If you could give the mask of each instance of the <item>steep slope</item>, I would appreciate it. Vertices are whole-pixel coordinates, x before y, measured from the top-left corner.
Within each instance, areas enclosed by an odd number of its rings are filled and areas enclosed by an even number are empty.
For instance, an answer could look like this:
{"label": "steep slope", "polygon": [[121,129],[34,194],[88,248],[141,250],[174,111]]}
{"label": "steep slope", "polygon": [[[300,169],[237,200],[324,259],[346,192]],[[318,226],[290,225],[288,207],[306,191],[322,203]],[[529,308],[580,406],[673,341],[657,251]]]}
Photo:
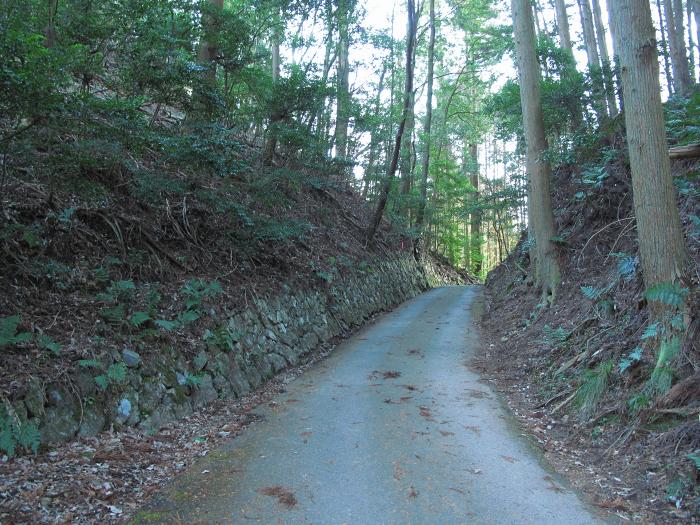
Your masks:
{"label": "steep slope", "polygon": [[559,167],[553,178],[555,212],[564,280],[557,301],[551,308],[538,303],[539,296],[531,291],[527,238],[523,238],[509,258],[489,275],[487,283],[491,299],[483,323],[491,342],[477,363],[507,396],[520,419],[549,457],[570,473],[574,482],[595,494],[601,506],[614,509],[638,522],[688,523],[697,521],[697,454],[700,443],[700,391],[697,387],[700,352],[697,287],[700,255],[698,160],[675,161],[673,169],[692,266],[688,277],[689,329],[681,351],[673,362],[675,387],[659,400],[648,394],[647,384],[657,358],[656,340],[649,336],[649,317],[639,268],[629,169],[619,134],[586,152],[591,163]]}

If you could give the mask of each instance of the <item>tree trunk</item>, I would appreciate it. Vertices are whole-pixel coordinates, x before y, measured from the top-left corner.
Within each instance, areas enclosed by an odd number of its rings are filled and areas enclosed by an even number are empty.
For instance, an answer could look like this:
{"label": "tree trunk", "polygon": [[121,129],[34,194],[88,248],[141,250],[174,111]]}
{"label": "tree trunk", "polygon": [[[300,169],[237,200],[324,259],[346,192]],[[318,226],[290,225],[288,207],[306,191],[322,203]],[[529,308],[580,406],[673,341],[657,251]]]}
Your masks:
{"label": "tree trunk", "polygon": [[339,34],[338,51],[337,80],[337,105],[335,135],[335,145],[336,151],[335,158],[344,160],[347,155],[348,131],[351,103],[349,89],[349,23],[352,0],[340,0],[338,8],[338,30]]}
{"label": "tree trunk", "polygon": [[541,290],[543,299],[553,302],[561,279],[561,274],[556,248],[552,240],[555,234],[554,220],[551,203],[550,186],[551,167],[545,157],[547,146],[544,129],[540,88],[541,77],[535,47],[535,38],[533,26],[532,11],[528,0],[511,0],[514,28],[515,42],[527,155],[527,169],[529,184],[529,207],[530,227],[536,245],[531,250],[531,258],[533,262],[535,286]]}
{"label": "tree trunk", "polygon": [[470,228],[471,232],[470,239],[470,253],[471,269],[475,275],[479,275],[482,270],[483,259],[482,250],[482,235],[481,231],[482,225],[482,212],[477,207],[480,199],[479,180],[478,149],[476,144],[469,144],[470,178],[470,182],[476,191],[471,199],[473,208],[470,214]]}
{"label": "tree trunk", "polygon": [[[700,0],[688,0],[690,6],[692,10],[694,16],[696,27],[696,36],[695,40],[698,47],[698,54],[700,59]],[[689,31],[692,29],[689,23]],[[700,75],[700,71],[698,71],[699,76]]]}
{"label": "tree trunk", "polygon": [[430,32],[428,49],[427,92],[423,151],[421,173],[420,199],[416,219],[416,225],[418,229],[418,242],[420,242],[424,220],[426,204],[427,204],[427,187],[430,163],[431,137],[432,113],[433,86],[434,80],[434,60],[435,38],[435,0],[429,0],[429,22]]}
{"label": "tree trunk", "polygon": [[613,79],[610,57],[608,52],[605,26],[603,22],[601,9],[599,0],[592,0],[592,7],[597,40],[601,63],[606,97],[608,105],[608,114],[612,117],[616,115],[618,111],[615,95],[615,87]]}
{"label": "tree trunk", "polygon": [[44,30],[45,39],[44,44],[47,48],[51,48],[55,46],[56,41],[55,20],[58,8],[58,0],[48,0],[48,19],[47,24]]}
{"label": "tree trunk", "polygon": [[692,81],[690,77],[687,56],[685,47],[683,21],[683,10],[681,5],[680,13],[677,12],[678,4],[678,0],[663,0],[667,31],[673,72],[674,92],[681,95],[686,95],[690,92]]}
{"label": "tree trunk", "polygon": [[605,108],[603,78],[595,32],[592,11],[590,5],[589,0],[578,0],[579,9],[583,28],[584,44],[586,49],[589,74],[591,79],[592,89],[593,107],[597,117],[599,125],[606,118],[607,114]]}
{"label": "tree trunk", "polygon": [[392,155],[386,178],[383,184],[375,212],[367,231],[366,240],[368,244],[372,242],[381,221],[386,205],[391,187],[398,165],[402,139],[410,107],[411,95],[413,91],[413,82],[414,66],[413,61],[417,24],[417,14],[415,10],[415,0],[407,0],[407,17],[408,21],[406,39],[406,75],[402,116],[397,132]]}
{"label": "tree trunk", "polygon": [[218,22],[218,15],[214,12],[223,10],[223,0],[207,0],[208,7],[203,14],[202,18],[203,34],[203,38],[200,44],[198,52],[199,63],[206,68],[205,76],[208,83],[215,84],[216,80],[216,60],[218,53],[218,45],[220,26]]}
{"label": "tree trunk", "polygon": [[667,30],[662,11],[662,7],[661,0],[656,0],[656,2],[660,24],[661,42],[664,65],[664,70],[666,78],[666,82],[669,93],[673,93],[673,80],[669,58],[669,54],[667,38]]}
{"label": "tree trunk", "polygon": [[660,91],[657,49],[649,4],[635,0],[617,0],[608,3],[611,22],[615,28],[615,46],[621,65],[626,127],[632,175],[633,197],[644,281],[647,288],[660,283],[675,283],[684,275],[686,261],[686,250],[671,172]]}
{"label": "tree trunk", "polygon": [[692,82],[694,82],[695,76],[695,44],[693,35],[692,30],[692,0],[688,0],[686,4],[686,18],[688,30],[688,44],[689,72],[689,76]]}
{"label": "tree trunk", "polygon": [[557,25],[561,48],[570,51],[572,50],[569,21],[566,9],[566,4],[565,0],[555,0],[555,4]]}
{"label": "tree trunk", "polygon": [[[280,49],[283,31],[282,27],[281,16],[277,13],[277,18],[271,41],[271,75],[273,91],[279,80],[280,76]],[[273,109],[270,118],[270,124],[268,130],[268,137],[263,156],[263,163],[268,166],[272,165],[277,145],[277,124],[281,121],[281,116],[278,111]]]}

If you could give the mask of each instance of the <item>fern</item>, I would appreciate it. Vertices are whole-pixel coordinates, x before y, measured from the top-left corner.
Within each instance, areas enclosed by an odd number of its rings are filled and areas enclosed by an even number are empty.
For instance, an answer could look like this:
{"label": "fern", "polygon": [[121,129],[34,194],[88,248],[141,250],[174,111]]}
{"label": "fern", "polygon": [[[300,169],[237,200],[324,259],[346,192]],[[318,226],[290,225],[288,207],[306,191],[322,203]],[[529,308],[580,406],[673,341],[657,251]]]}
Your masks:
{"label": "fern", "polygon": [[44,335],[40,335],[38,338],[38,342],[41,347],[50,351],[57,356],[61,354],[62,350],[62,345],[54,341],[51,337]]}
{"label": "fern", "polygon": [[623,373],[628,369],[634,364],[640,361],[643,350],[641,347],[636,347],[629,355],[621,360],[618,366],[620,373]]}
{"label": "fern", "polygon": [[103,366],[101,362],[95,359],[83,359],[78,361],[78,363],[81,368],[92,369],[97,369],[102,370]]}
{"label": "fern", "polygon": [[589,300],[595,301],[600,298],[604,291],[595,287],[591,286],[581,286],[581,291]]}
{"label": "fern", "polygon": [[119,304],[113,307],[102,308],[99,313],[102,318],[108,323],[116,325],[121,324],[125,320],[126,316],[126,310],[124,304]]}
{"label": "fern", "polygon": [[40,442],[40,434],[36,422],[21,421],[14,410],[5,406],[0,406],[0,450],[3,450],[10,457],[14,456],[18,447],[37,453]]}
{"label": "fern", "polygon": [[30,341],[32,337],[31,332],[18,332],[17,329],[21,322],[21,318],[18,314],[14,316],[6,317],[0,317],[0,349],[10,346]]}
{"label": "fern", "polygon": [[131,315],[130,320],[131,324],[136,327],[139,327],[151,319],[150,315],[146,312],[140,311],[136,311]]}
{"label": "fern", "polygon": [[655,285],[646,290],[645,295],[646,299],[651,302],[659,302],[668,306],[679,307],[683,306],[685,298],[690,291],[686,288],[682,288],[678,283],[661,283],[656,285]]}
{"label": "fern", "polygon": [[657,322],[658,323],[653,323],[647,326],[644,331],[641,337],[642,340],[648,339],[655,338],[664,333],[664,328],[662,324]]}
{"label": "fern", "polygon": [[652,374],[649,385],[652,392],[657,395],[661,395],[668,391],[671,387],[673,379],[673,370],[670,364],[680,351],[681,345],[681,339],[677,335],[671,338],[662,340],[656,366]]}
{"label": "fern", "polygon": [[121,383],[125,382],[127,375],[127,368],[124,362],[118,362],[120,363],[115,363],[110,366],[107,371],[107,376],[111,383]]}
{"label": "fern", "polygon": [[607,388],[610,376],[613,369],[613,360],[603,361],[595,370],[587,370],[575,395],[574,401],[580,412],[581,419],[585,421],[592,417],[602,396]]}

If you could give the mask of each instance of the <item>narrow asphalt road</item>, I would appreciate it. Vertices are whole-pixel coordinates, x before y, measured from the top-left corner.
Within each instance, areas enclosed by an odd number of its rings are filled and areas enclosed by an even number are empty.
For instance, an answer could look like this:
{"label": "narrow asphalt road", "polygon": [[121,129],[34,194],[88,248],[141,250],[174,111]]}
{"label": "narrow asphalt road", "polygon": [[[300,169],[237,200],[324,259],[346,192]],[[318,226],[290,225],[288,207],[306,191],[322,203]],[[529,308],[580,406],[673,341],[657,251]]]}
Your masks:
{"label": "narrow asphalt road", "polygon": [[544,465],[532,446],[520,437],[511,419],[489,387],[466,365],[479,344],[474,322],[481,304],[479,287],[446,287],[432,290],[408,302],[340,345],[328,358],[288,385],[288,391],[257,411],[263,417],[224,447],[211,453],[173,483],[167,491],[156,496],[135,523],[251,523],[372,525],[377,524],[531,524],[574,525],[605,523]]}

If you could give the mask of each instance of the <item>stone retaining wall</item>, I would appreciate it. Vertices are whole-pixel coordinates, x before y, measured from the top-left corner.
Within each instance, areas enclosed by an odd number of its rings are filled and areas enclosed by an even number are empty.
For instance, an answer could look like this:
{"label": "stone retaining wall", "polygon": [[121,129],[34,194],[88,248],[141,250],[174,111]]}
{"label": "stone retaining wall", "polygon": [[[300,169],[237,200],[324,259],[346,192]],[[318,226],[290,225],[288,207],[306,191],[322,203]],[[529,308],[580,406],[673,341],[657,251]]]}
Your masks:
{"label": "stone retaining wall", "polygon": [[327,286],[305,291],[287,291],[274,298],[257,301],[246,309],[236,313],[226,321],[229,334],[236,334],[233,349],[223,351],[213,348],[201,351],[194,357],[176,348],[165,349],[150,358],[126,349],[119,355],[112,355],[102,364],[105,370],[113,363],[120,362],[127,366],[127,378],[103,392],[96,387],[94,369],[77,368],[68,378],[46,385],[36,381],[30,383],[23,398],[13,404],[18,415],[23,418],[39,418],[42,442],[66,441],[77,436],[92,436],[107,428],[129,425],[153,431],[172,419],[184,417],[215,399],[242,396],[288,366],[296,365],[302,356],[316,349],[320,345],[361,325],[373,314],[390,309],[427,289],[426,271],[408,255],[382,262],[370,269],[358,271]]}

